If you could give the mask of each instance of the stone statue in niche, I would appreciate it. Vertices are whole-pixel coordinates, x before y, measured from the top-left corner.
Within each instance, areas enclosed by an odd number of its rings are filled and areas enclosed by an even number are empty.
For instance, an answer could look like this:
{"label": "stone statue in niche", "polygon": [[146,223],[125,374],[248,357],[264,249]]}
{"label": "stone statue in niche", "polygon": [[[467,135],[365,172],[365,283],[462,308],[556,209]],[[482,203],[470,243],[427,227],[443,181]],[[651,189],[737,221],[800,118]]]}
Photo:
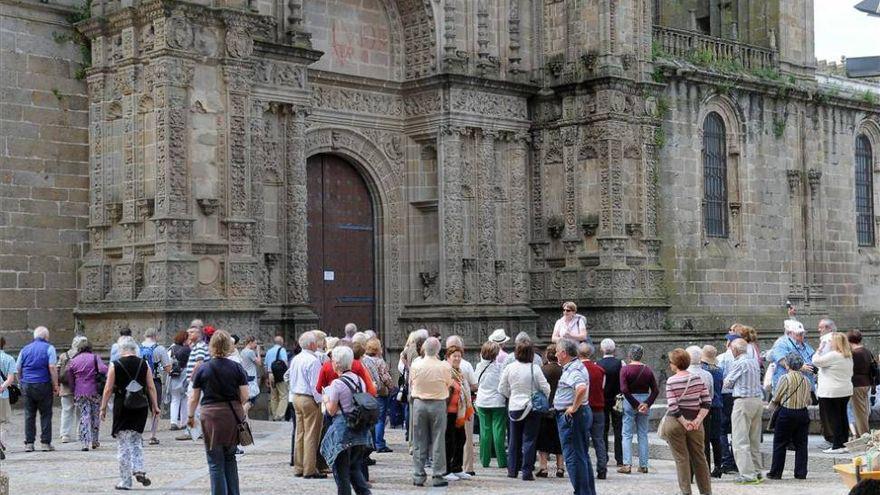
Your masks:
{"label": "stone statue in niche", "polygon": [[419,275],[422,285],[422,296],[424,301],[429,301],[437,299],[437,284],[436,284],[439,272],[435,271],[431,271],[429,272],[420,272]]}

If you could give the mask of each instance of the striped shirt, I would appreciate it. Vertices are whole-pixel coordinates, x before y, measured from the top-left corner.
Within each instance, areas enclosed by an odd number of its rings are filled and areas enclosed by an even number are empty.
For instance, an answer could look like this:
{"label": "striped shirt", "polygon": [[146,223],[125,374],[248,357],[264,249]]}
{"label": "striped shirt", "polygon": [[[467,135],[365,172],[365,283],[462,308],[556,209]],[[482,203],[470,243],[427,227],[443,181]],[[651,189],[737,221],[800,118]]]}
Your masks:
{"label": "striped shirt", "polygon": [[[589,379],[587,371],[581,362],[577,359],[573,359],[563,367],[562,374],[558,383],[554,398],[553,407],[557,410],[563,410],[573,405],[576,390],[582,386],[588,389],[589,385]],[[589,402],[585,400],[584,403]]]}
{"label": "striped shirt", "polygon": [[811,404],[811,384],[801,372],[787,372],[777,383],[777,389],[773,399],[773,402],[789,409],[802,409]]}
{"label": "striped shirt", "polygon": [[699,375],[695,373],[689,372],[685,375],[674,375],[667,380],[666,385],[667,407],[667,414],[672,417],[684,416],[688,420],[692,420],[697,417],[700,409],[709,409],[711,405],[711,397],[705,383]]}
{"label": "striped shirt", "polygon": [[730,366],[724,381],[724,388],[732,390],[733,397],[738,398],[742,398],[763,397],[763,390],[760,369],[757,362],[746,354],[742,354],[736,358]]}
{"label": "striped shirt", "polygon": [[199,361],[203,362],[209,360],[208,345],[200,341],[194,346],[192,348],[186,367],[186,376],[192,383],[192,374],[196,365]]}

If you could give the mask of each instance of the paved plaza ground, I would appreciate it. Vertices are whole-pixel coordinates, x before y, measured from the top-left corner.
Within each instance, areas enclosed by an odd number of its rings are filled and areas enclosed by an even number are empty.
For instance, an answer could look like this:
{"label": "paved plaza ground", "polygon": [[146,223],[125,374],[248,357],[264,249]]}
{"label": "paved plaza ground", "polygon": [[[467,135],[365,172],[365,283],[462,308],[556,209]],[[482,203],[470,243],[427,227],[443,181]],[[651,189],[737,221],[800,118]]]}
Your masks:
{"label": "paved plaza ground", "polygon": [[[57,452],[23,452],[23,413],[16,409],[14,422],[10,424],[7,460],[1,463],[10,479],[10,495],[110,494],[117,480],[116,442],[105,433],[99,451],[81,452],[77,443],[56,444]],[[391,454],[373,454],[379,463],[370,470],[375,495],[420,494],[491,494],[495,495],[537,493],[560,495],[572,493],[567,479],[551,479],[528,482],[508,479],[503,470],[478,468],[476,479],[452,484],[446,489],[418,488],[411,485],[410,458],[406,453],[402,430],[389,430]],[[289,424],[253,421],[256,442],[239,461],[242,494],[307,493],[313,495],[336,493],[333,480],[305,480],[293,477],[289,461]],[[175,441],[165,422],[160,428],[160,446],[145,445],[146,468],[153,483],[150,488],[137,490],[160,494],[207,494],[209,490],[206,461],[200,444]],[[807,481],[791,480],[791,471],[785,473],[787,479],[748,487],[734,485],[732,475],[712,484],[715,495],[789,495],[799,493],[830,495],[844,495],[848,492],[829,468],[811,470]],[[666,460],[652,461],[652,474],[618,475],[612,468],[607,481],[596,480],[599,495],[673,495],[678,493],[673,462]],[[57,432],[60,411],[56,408],[54,426]],[[106,423],[102,432],[110,430]]]}

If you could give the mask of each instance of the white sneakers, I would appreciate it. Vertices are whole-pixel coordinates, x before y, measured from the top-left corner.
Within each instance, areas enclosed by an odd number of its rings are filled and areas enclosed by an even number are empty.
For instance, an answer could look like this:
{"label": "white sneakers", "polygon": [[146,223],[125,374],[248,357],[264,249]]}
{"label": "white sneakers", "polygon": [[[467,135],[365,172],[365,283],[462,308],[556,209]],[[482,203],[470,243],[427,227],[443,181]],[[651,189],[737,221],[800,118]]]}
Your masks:
{"label": "white sneakers", "polygon": [[835,449],[836,448],[830,447],[832,448],[825,449],[821,452],[828,454],[844,454],[849,452],[847,448],[843,447]]}
{"label": "white sneakers", "polygon": [[442,477],[447,481],[470,480],[472,476],[464,472],[460,472],[458,473],[450,473]]}

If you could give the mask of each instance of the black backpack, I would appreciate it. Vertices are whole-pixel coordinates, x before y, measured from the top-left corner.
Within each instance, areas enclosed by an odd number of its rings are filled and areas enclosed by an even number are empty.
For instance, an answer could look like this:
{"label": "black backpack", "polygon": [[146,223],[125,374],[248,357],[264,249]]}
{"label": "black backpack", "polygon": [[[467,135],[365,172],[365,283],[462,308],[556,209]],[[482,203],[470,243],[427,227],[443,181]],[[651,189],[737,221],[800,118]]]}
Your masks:
{"label": "black backpack", "polygon": [[181,376],[183,370],[181,368],[180,361],[178,357],[178,348],[181,347],[174,343],[169,350],[169,353],[171,357],[171,370],[169,376],[173,378],[177,378]]}
{"label": "black backpack", "polygon": [[347,386],[352,393],[352,410],[346,414],[346,418],[348,427],[353,430],[360,431],[370,428],[375,425],[379,417],[379,406],[376,398],[368,393],[363,392],[360,383],[356,383],[348,377],[344,376],[339,376],[340,380]]}
{"label": "black backpack", "polygon": [[270,368],[275,382],[279,383],[284,381],[284,376],[288,369],[288,366],[284,359],[281,358],[281,350],[284,349],[280,347],[277,351],[275,360],[271,363]]}

